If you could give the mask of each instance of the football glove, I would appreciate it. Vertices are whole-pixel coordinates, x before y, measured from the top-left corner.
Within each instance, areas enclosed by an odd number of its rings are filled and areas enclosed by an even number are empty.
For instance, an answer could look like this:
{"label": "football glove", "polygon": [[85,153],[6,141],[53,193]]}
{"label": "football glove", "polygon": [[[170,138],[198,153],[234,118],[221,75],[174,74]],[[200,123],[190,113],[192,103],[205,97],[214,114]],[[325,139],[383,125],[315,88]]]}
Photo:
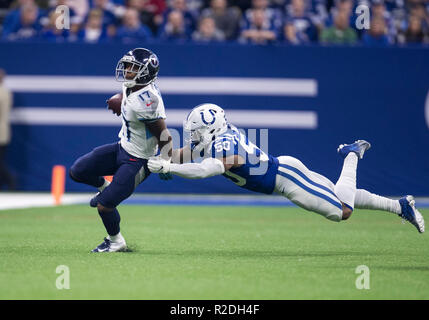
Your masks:
{"label": "football glove", "polygon": [[170,161],[165,160],[159,157],[151,157],[150,159],[149,157],[148,166],[149,170],[153,173],[157,173],[168,174],[170,171]]}

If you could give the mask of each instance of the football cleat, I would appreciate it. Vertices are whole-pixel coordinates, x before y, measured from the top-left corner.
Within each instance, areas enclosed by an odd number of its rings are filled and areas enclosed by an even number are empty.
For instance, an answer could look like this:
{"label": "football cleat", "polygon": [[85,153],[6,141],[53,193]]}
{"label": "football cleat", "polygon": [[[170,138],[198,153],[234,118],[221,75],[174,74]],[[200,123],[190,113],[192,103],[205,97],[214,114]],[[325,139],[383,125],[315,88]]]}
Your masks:
{"label": "football cleat", "polygon": [[419,233],[423,233],[425,230],[425,224],[424,219],[420,212],[415,208],[415,201],[413,196],[410,195],[402,197],[399,201],[399,202],[401,206],[401,214],[399,214],[400,217],[408,221],[416,227],[419,232]]}
{"label": "football cleat", "polygon": [[364,154],[366,150],[370,149],[371,145],[370,143],[364,140],[358,140],[351,144],[343,144],[339,146],[337,150],[340,155],[344,158],[351,152],[353,152],[357,155],[359,159],[362,159]]}
{"label": "football cleat", "polygon": [[113,242],[107,237],[105,237],[103,242],[90,252],[120,252],[128,250],[126,244],[125,240],[124,240],[117,242]]}

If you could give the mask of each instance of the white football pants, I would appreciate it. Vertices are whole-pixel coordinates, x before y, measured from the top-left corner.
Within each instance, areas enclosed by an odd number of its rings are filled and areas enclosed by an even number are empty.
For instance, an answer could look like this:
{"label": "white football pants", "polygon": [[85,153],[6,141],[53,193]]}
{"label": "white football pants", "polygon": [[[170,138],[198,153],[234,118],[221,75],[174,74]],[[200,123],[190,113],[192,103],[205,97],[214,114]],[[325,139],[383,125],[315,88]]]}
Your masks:
{"label": "white football pants", "polygon": [[275,192],[279,193],[287,198],[297,205],[307,210],[315,212],[330,220],[338,222],[342,220],[342,204],[334,192],[335,185],[327,178],[317,173],[310,170],[299,160],[290,156],[278,156],[279,163],[279,167],[276,180]]}

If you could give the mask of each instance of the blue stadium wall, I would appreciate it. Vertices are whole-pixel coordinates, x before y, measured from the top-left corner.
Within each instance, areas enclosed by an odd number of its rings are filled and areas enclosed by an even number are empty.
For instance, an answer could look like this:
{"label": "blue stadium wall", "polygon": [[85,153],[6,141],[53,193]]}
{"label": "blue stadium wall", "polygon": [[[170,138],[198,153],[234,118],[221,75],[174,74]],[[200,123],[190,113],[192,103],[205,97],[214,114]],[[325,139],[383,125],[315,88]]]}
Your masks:
{"label": "blue stadium wall", "polygon": [[[310,47],[217,45],[213,46],[184,44],[180,45],[154,44],[147,46],[157,53],[161,63],[160,80],[164,77],[252,78],[264,85],[264,79],[313,79],[317,89],[311,95],[247,94],[163,93],[167,114],[175,109],[189,109],[198,104],[209,101],[221,105],[226,109],[243,110],[310,111],[317,116],[317,123],[313,128],[273,127],[264,122],[269,131],[269,152],[274,155],[291,155],[300,159],[312,170],[323,174],[335,182],[340,174],[342,161],[336,152],[338,144],[366,138],[373,146],[358,166],[358,186],[380,194],[396,196],[407,194],[429,196],[429,48]],[[50,189],[52,167],[58,163],[69,168],[75,159],[99,145],[116,141],[119,125],[92,125],[30,124],[14,123],[12,129],[12,141],[8,155],[9,166],[16,176],[20,190],[46,191]],[[5,68],[10,76],[29,75],[48,76],[112,76],[119,57],[129,50],[130,46],[107,44],[102,45],[27,43],[0,43],[0,68]],[[91,108],[105,111],[105,100],[110,93],[66,92],[28,92],[20,90],[14,94],[14,108],[51,108],[54,114],[58,108]],[[204,180],[187,180],[176,177],[170,182],[161,181],[157,175],[152,175],[137,188],[137,192],[208,193],[248,193],[221,176]],[[94,189],[76,183],[67,177],[66,191],[89,191]]]}

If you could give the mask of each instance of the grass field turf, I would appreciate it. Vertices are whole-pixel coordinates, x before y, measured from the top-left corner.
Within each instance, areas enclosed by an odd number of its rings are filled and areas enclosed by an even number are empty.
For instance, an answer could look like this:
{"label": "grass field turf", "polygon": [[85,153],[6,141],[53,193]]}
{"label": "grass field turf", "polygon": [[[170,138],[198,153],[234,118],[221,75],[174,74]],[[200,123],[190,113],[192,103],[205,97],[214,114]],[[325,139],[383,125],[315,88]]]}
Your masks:
{"label": "grass field turf", "polygon": [[[318,215],[296,208],[270,207],[135,206],[120,206],[122,232],[133,252],[108,254],[96,254],[88,252],[101,242],[106,232],[95,210],[85,206],[74,206],[0,211],[0,299],[277,299],[429,299],[429,239],[427,234],[420,235],[410,223],[402,224],[400,219],[389,213],[357,210],[348,221],[339,223],[329,221]],[[358,290],[355,286],[357,275],[354,270],[360,265],[367,265],[370,270],[370,290]],[[57,290],[55,284],[58,275],[55,271],[58,265],[67,265],[70,270],[70,290]],[[421,210],[428,221],[429,210]]]}

